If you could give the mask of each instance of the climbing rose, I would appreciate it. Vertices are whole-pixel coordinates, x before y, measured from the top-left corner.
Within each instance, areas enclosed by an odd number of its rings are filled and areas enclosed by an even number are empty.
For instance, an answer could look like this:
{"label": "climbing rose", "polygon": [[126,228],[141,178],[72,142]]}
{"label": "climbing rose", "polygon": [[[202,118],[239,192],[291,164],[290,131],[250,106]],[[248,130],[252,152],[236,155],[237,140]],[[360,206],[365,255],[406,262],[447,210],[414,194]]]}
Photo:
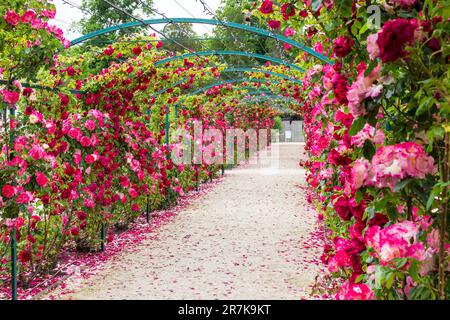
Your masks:
{"label": "climbing rose", "polygon": [[360,131],[355,135],[351,137],[351,141],[352,145],[356,145],[358,148],[362,148],[366,140],[372,141],[375,144],[382,144],[385,138],[385,136],[382,130],[381,129],[377,129],[366,123],[366,124],[362,130]]}
{"label": "climbing rose", "polygon": [[287,37],[294,36],[296,32],[293,28],[288,27],[288,28],[285,29],[284,34]]}
{"label": "climbing rose", "polygon": [[19,253],[18,257],[19,261],[23,264],[24,264],[30,261],[32,256],[30,251],[28,250],[23,250]]}
{"label": "climbing rose", "polygon": [[33,196],[30,192],[26,191],[22,193],[16,198],[16,202],[19,204],[26,204],[30,202],[35,198]]}
{"label": "climbing rose", "polygon": [[379,48],[379,56],[383,63],[393,62],[402,57],[407,57],[409,52],[405,51],[405,46],[414,42],[414,35],[417,28],[417,20],[413,19],[409,20],[401,18],[397,19],[386,22],[381,30],[378,34],[378,38],[376,42]]}
{"label": "climbing rose", "polygon": [[365,234],[365,241],[367,246],[372,247],[382,263],[386,264],[395,258],[401,258],[410,257],[421,261],[425,253],[422,246],[416,242],[417,240],[419,230],[416,224],[411,221],[402,221],[389,226],[389,227],[382,229],[378,226],[369,227]]}
{"label": "climbing rose", "polygon": [[15,188],[13,186],[5,184],[2,188],[2,194],[4,197],[11,198],[15,195]]}
{"label": "climbing rose", "polygon": [[356,190],[360,188],[364,183],[365,180],[367,179],[369,166],[370,165],[369,161],[363,158],[355,161],[352,168],[351,178],[352,190]]}
{"label": "climbing rose", "polygon": [[279,29],[281,24],[280,21],[276,20],[269,20],[268,24],[271,29]]}
{"label": "climbing rose", "polygon": [[69,66],[66,71],[68,72],[66,73],[70,76],[74,76],[75,74],[75,69],[71,66]]}
{"label": "climbing rose", "polygon": [[162,41],[158,41],[156,46],[158,49],[162,47],[163,46],[163,42]]}
{"label": "climbing rose", "polygon": [[367,37],[367,50],[369,54],[370,59],[373,60],[378,56],[379,52],[379,48],[377,44],[378,34],[372,34]]}
{"label": "climbing rose", "polygon": [[408,176],[421,179],[425,178],[426,174],[432,174],[434,171],[434,159],[425,152],[422,146],[414,142],[404,142],[395,145],[391,145],[379,148],[372,159],[372,166],[370,172],[371,178],[366,181],[366,185],[374,185],[379,188],[388,187],[392,190],[399,179],[400,180]]}
{"label": "climbing rose", "polygon": [[134,47],[132,50],[133,54],[138,55],[139,55],[143,52],[142,51],[141,47],[137,46],[139,47]]}
{"label": "climbing rose", "polygon": [[47,185],[48,180],[46,176],[42,173],[38,171],[37,173],[36,171],[36,182],[37,182],[39,186],[44,187]]}
{"label": "climbing rose", "polygon": [[36,17],[36,13],[34,11],[30,10],[28,10],[22,15],[21,19],[23,23],[28,23],[32,21]]}
{"label": "climbing rose", "polygon": [[336,295],[336,299],[339,300],[374,300],[375,296],[373,292],[370,287],[365,284],[356,284],[346,283],[346,284],[342,286],[340,290]]}
{"label": "climbing rose", "polygon": [[13,91],[3,90],[3,98],[4,102],[8,103],[12,105],[17,103],[20,97],[18,92]]}
{"label": "climbing rose", "polygon": [[129,194],[133,199],[137,197],[138,195],[137,191],[133,188],[131,188],[128,190]]}
{"label": "climbing rose", "polygon": [[338,57],[344,57],[351,51],[354,44],[354,41],[349,37],[345,36],[341,36],[334,40],[333,45],[334,45],[333,50],[334,54]]}
{"label": "climbing rose", "polygon": [[299,12],[299,16],[304,17],[302,18],[306,18],[308,15],[308,14],[307,10],[304,9]]}
{"label": "climbing rose", "polygon": [[293,3],[284,3],[281,7],[281,11],[284,20],[288,20],[291,17],[295,15],[296,11],[295,12],[295,7],[291,4]]}
{"label": "climbing rose", "polygon": [[103,50],[105,51],[103,51],[105,55],[109,56],[113,56],[112,55],[114,52],[114,50],[112,46],[108,46],[108,47]]}
{"label": "climbing rose", "polygon": [[20,20],[20,17],[16,12],[12,10],[8,10],[5,15],[4,17],[7,23],[8,23],[13,26],[19,25],[18,24]]}
{"label": "climbing rose", "polygon": [[77,236],[79,234],[79,230],[78,227],[75,226],[71,228],[70,232],[72,236]]}
{"label": "climbing rose", "polygon": [[95,129],[96,126],[94,121],[92,120],[87,120],[85,123],[85,127],[90,131],[96,130]]}
{"label": "climbing rose", "polygon": [[340,104],[347,104],[348,101],[346,96],[347,96],[348,87],[347,78],[339,73],[335,73],[332,79],[333,90],[335,97]]}
{"label": "climbing rose", "polygon": [[264,0],[261,5],[260,8],[260,12],[264,14],[268,14],[273,13],[273,5],[272,1],[268,0]]}

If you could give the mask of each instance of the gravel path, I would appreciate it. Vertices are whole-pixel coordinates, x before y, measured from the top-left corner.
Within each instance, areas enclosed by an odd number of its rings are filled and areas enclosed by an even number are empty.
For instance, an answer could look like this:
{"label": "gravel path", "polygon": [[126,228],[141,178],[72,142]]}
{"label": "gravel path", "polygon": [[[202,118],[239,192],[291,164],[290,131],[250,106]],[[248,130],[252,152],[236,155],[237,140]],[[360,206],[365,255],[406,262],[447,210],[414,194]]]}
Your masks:
{"label": "gravel path", "polygon": [[280,167],[278,171],[257,172],[255,165],[246,165],[241,169],[228,170],[225,179],[206,195],[194,201],[171,222],[159,228],[157,239],[143,241],[134,252],[125,252],[106,264],[102,271],[77,285],[73,293],[62,297],[67,299],[299,299],[305,296],[319,269],[312,261],[320,254],[314,246],[305,246],[305,240],[314,227],[315,220],[313,211],[306,203],[304,192],[301,187],[304,183],[304,171],[298,167],[298,161],[303,152],[303,144],[295,143],[272,145],[272,149],[279,147]]}

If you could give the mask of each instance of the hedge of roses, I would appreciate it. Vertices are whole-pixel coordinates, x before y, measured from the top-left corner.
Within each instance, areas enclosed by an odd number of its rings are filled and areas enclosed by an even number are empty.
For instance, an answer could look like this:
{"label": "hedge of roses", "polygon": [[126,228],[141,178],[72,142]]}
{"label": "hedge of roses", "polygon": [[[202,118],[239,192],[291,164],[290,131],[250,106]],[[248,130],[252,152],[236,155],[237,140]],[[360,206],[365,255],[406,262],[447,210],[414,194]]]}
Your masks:
{"label": "hedge of roses", "polygon": [[[310,159],[306,164],[310,189],[309,200],[317,205],[320,218],[326,226],[329,242],[324,249],[322,260],[339,282],[334,296],[339,299],[448,299],[450,292],[448,272],[450,244],[448,239],[450,135],[449,79],[448,70],[449,54],[448,3],[444,1],[347,1],[329,0],[277,1],[265,0],[255,7],[254,14],[267,22],[268,27],[293,37],[333,60],[333,64],[324,64],[305,53],[298,57],[298,62],[308,69],[303,79],[303,92],[306,146]],[[374,13],[378,10],[368,10],[368,4],[378,6],[380,26],[375,25]]]}
{"label": "hedge of roses", "polygon": [[[217,128],[224,131],[232,125],[244,128],[252,125],[258,128],[272,126],[274,114],[268,106],[254,106],[250,108],[235,99],[228,102],[213,103],[213,97],[232,88],[217,87],[205,95],[212,100],[201,107],[200,101],[191,103],[189,108],[180,107],[177,117],[175,110],[179,96],[192,87],[212,82],[221,73],[204,59],[176,62],[157,69],[153,66],[154,62],[168,56],[161,42],[153,36],[135,36],[104,48],[89,46],[64,50],[68,45],[61,32],[46,21],[55,15],[54,6],[45,1],[7,1],[0,4],[1,44],[0,50],[1,110],[0,129],[0,273],[1,285],[9,285],[10,254],[9,247],[12,231],[16,230],[19,265],[19,285],[26,288],[35,277],[55,269],[61,250],[96,251],[100,249],[102,228],[106,228],[110,240],[117,231],[124,229],[149,206],[152,211],[175,203],[178,194],[184,194],[203,181],[211,179],[218,174],[218,167],[204,162],[197,165],[175,165],[169,158],[170,151],[177,146],[176,136],[166,145],[165,115],[170,111],[171,130],[180,125],[190,130],[195,121],[202,121],[204,128]],[[22,85],[27,82],[40,84],[32,88]]]}

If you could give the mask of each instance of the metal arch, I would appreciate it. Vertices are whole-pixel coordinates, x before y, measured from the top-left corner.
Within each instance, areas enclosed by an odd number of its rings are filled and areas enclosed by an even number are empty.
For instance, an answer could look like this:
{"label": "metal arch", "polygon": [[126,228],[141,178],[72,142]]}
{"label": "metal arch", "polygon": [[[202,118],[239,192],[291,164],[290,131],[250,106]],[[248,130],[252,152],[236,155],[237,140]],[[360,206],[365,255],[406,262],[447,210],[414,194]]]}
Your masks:
{"label": "metal arch", "polygon": [[[251,82],[264,83],[268,81],[266,80],[254,78],[249,78],[251,79],[233,79],[225,81],[217,82],[214,83],[198,89],[188,95],[181,101],[177,104],[181,103],[189,97],[200,93],[217,86],[225,85],[234,83]],[[274,84],[278,84],[280,82],[275,81]]]}
{"label": "metal arch", "polygon": [[178,60],[200,56],[218,55],[222,56],[225,55],[242,56],[251,57],[273,62],[290,67],[297,70],[301,72],[306,72],[303,68],[297,66],[296,64],[288,63],[280,59],[269,56],[252,53],[249,53],[241,51],[200,51],[202,52],[189,53],[178,55],[160,60],[154,63],[154,66],[157,67],[162,65],[171,61]]}
{"label": "metal arch", "polygon": [[[211,25],[224,26],[232,28],[239,29],[268,37],[273,38],[296,47],[305,52],[329,64],[334,64],[333,62],[323,55],[315,51],[311,48],[287,37],[276,34],[268,30],[263,29],[237,23],[233,22],[227,22],[210,19],[188,18],[165,18],[161,19],[151,19],[143,20],[144,23],[148,25],[174,23],[210,24]],[[71,46],[81,43],[95,37],[108,33],[123,29],[138,27],[142,26],[142,22],[136,21],[114,26],[96,31],[75,39],[71,41]]]}
{"label": "metal arch", "polygon": [[[283,74],[270,71],[248,68],[228,68],[221,71],[222,72],[251,72],[269,74],[273,76],[279,77],[289,81],[295,82],[296,83],[302,85],[302,82],[297,79],[288,76]],[[186,81],[190,78],[185,78],[175,83],[171,86],[163,89],[158,92],[157,93],[157,94],[161,94],[165,92],[171,88],[173,88],[177,86],[185,81]]]}
{"label": "metal arch", "polygon": [[283,74],[270,71],[263,70],[259,69],[245,68],[228,68],[222,71],[223,72],[252,72],[259,73],[270,74],[270,75],[282,78],[286,80],[294,82],[298,84],[302,85],[302,83],[301,81],[289,76]]}
{"label": "metal arch", "polygon": [[253,91],[255,92],[250,92],[246,94],[252,97],[245,97],[242,99],[253,100],[262,100],[264,101],[274,99],[279,99],[287,101],[294,103],[298,103],[298,101],[291,97],[287,97],[279,94],[275,94],[271,93],[270,94],[264,93],[257,91]]}

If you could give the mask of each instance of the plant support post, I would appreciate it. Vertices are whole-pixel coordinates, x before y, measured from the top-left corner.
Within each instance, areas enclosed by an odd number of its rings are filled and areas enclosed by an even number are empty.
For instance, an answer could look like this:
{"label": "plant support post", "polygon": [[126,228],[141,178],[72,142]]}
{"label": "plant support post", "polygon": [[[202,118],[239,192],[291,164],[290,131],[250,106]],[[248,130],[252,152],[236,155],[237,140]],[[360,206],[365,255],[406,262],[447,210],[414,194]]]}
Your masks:
{"label": "plant support post", "polygon": [[17,292],[17,246],[16,235],[16,231],[15,226],[12,230],[11,243],[11,264],[12,262],[11,269],[11,298],[12,300],[16,300],[18,299]]}

